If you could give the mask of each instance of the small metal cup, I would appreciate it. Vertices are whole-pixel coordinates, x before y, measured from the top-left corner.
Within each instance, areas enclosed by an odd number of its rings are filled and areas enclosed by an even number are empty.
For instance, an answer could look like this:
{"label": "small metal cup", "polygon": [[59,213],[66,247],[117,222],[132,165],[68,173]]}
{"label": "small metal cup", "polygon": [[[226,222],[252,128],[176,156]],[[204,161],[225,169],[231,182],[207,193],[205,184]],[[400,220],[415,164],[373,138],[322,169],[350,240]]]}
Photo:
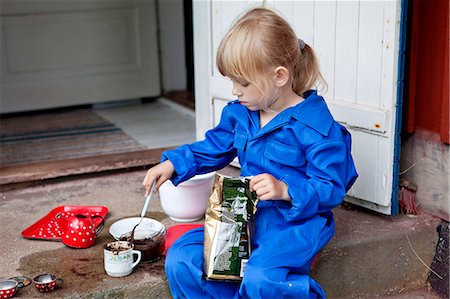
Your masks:
{"label": "small metal cup", "polygon": [[1,280],[0,283],[0,298],[10,298],[14,296],[19,290],[25,286],[23,283],[12,279],[9,279],[5,280]]}
{"label": "small metal cup", "polygon": [[35,287],[39,292],[44,293],[49,292],[54,290],[55,286],[59,283],[58,287],[62,285],[64,281],[63,280],[62,278],[57,278],[55,275],[51,274],[44,273],[37,276],[33,278],[33,283]]}

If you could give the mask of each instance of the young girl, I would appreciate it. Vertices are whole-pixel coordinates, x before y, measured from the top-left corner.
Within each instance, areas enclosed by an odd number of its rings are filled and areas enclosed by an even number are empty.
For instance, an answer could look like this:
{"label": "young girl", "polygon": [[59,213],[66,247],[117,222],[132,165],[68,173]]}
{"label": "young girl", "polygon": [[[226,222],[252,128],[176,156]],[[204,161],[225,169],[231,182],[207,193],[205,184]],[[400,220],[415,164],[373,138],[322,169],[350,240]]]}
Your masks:
{"label": "young girl", "polygon": [[254,8],[243,15],[232,27],[220,44],[217,55],[217,64],[220,72],[231,79],[233,84],[233,94],[239,99],[229,103],[223,110],[220,123],[214,128],[207,132],[204,140],[164,152],[160,164],[148,170],[143,183],[148,193],[151,185],[156,181],[155,190],[168,178],[176,185],[196,175],[210,172],[225,167],[238,155],[242,176],[252,176],[250,187],[259,197],[252,238],[252,254],[247,264],[241,283],[205,280],[202,266],[204,232],[203,228],[190,231],[175,242],[166,255],[166,272],[172,294],[176,298],[296,298],[325,297],[323,290],[309,275],[311,265],[318,252],[324,247],[334,234],[334,224],[331,209],[340,204],[357,176],[350,152],[352,139],[346,129],[334,121],[323,98],[311,89],[322,80],[313,49],[297,38],[287,22],[273,11],[265,8]]}

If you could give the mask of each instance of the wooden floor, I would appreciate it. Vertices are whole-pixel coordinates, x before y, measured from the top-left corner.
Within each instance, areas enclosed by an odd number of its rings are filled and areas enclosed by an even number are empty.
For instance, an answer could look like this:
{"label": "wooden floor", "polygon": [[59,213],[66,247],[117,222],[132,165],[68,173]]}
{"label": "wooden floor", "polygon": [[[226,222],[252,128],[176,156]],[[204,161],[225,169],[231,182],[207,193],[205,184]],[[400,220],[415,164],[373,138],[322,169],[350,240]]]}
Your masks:
{"label": "wooden floor", "polygon": [[138,167],[148,167],[158,163],[162,152],[166,149],[175,147],[179,145],[195,141],[195,114],[193,110],[163,98],[144,103],[140,101],[132,101],[109,104],[95,105],[92,110],[117,126],[140,143],[147,147],[147,149],[138,151],[61,160],[61,161],[40,162],[14,166],[0,166],[0,188],[12,188],[16,185],[30,182],[67,176],[121,169],[128,169]]}

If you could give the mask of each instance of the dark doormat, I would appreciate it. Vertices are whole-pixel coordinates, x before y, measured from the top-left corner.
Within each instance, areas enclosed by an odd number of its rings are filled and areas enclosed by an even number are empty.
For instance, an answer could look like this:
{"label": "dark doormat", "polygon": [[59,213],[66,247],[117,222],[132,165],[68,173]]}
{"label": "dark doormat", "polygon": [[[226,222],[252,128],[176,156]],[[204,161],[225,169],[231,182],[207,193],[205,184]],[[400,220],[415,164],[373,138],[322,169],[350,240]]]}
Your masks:
{"label": "dark doormat", "polygon": [[63,111],[17,116],[8,116],[0,119],[0,191],[58,178],[110,171],[127,170],[139,167],[147,168],[158,163],[162,152],[168,148],[148,149],[126,134],[122,130],[88,109],[79,109],[77,110]]}
{"label": "dark doormat", "polygon": [[30,115],[8,117],[0,119],[0,162],[2,167],[49,161],[58,161],[68,159],[87,157],[136,151],[142,150],[146,148],[113,124],[107,121],[88,108],[66,111],[52,112]]}

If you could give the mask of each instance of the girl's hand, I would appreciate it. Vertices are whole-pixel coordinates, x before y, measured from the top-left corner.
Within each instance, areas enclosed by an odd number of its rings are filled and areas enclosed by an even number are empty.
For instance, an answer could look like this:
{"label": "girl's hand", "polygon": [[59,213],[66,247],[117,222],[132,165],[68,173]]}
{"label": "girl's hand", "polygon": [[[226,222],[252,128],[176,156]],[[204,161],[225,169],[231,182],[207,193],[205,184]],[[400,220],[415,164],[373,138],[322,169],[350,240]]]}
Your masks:
{"label": "girl's hand", "polygon": [[283,200],[290,201],[291,199],[288,192],[288,187],[285,183],[275,179],[272,175],[265,173],[266,174],[261,174],[254,177],[250,180],[250,190],[255,191],[258,196],[260,200],[280,199]]}
{"label": "girl's hand", "polygon": [[168,160],[165,161],[153,167],[148,170],[145,177],[143,181],[143,185],[146,189],[146,191],[145,195],[146,197],[150,193],[150,189],[154,181],[157,180],[156,184],[155,185],[154,192],[156,192],[162,184],[172,176],[174,172],[174,167],[172,163]]}

